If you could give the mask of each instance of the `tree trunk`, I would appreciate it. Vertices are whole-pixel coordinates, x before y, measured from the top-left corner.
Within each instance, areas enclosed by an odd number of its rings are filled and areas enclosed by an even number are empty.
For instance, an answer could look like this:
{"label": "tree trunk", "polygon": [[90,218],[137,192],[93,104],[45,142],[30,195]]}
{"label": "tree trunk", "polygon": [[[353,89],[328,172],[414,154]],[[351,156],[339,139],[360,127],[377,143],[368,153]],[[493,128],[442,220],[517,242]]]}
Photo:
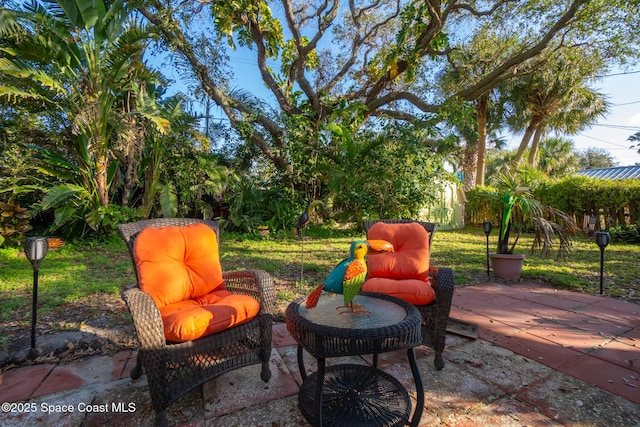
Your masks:
{"label": "tree trunk", "polygon": [[127,100],[126,110],[122,112],[127,117],[125,120],[128,128],[128,132],[124,132],[125,144],[126,167],[124,188],[121,203],[123,207],[129,206],[129,200],[131,192],[135,186],[136,182],[138,161],[137,160],[138,154],[141,148],[139,144],[144,142],[143,137],[138,130],[136,116],[129,113],[136,108],[135,96],[131,95]]}
{"label": "tree trunk", "polygon": [[109,207],[109,200],[107,179],[107,175],[108,161],[106,156],[100,156],[96,161],[96,170],[94,179],[95,181],[96,189],[100,202],[103,207]]}
{"label": "tree trunk", "polygon": [[462,166],[464,174],[464,179],[463,188],[465,192],[466,192],[473,188],[476,181],[475,176],[477,169],[477,151],[475,147],[471,147],[467,146],[464,150],[464,153],[462,162]]}
{"label": "tree trunk", "polygon": [[531,144],[531,149],[529,153],[528,162],[529,166],[534,166],[537,162],[537,154],[539,147],[539,143],[541,138],[544,131],[542,125],[539,125],[536,130]]}
{"label": "tree trunk", "polygon": [[487,129],[487,119],[488,97],[487,95],[482,95],[475,104],[475,107],[477,115],[478,136],[477,151],[477,159],[475,183],[476,185],[484,185],[485,181],[486,151]]}
{"label": "tree trunk", "polygon": [[126,163],[125,182],[123,190],[122,201],[122,206],[125,207],[129,206],[129,200],[132,188],[133,190],[135,183],[137,165],[136,158],[136,151],[134,146],[135,142],[129,142],[128,145],[126,155]]}
{"label": "tree trunk", "polygon": [[165,153],[161,141],[156,140],[154,144],[150,146],[151,150],[149,157],[149,161],[145,167],[144,192],[142,198],[142,210],[144,219],[149,218],[151,214],[156,201],[156,196],[158,192],[161,166],[161,161]]}
{"label": "tree trunk", "polygon": [[524,155],[526,149],[532,136],[541,122],[541,118],[537,116],[533,116],[524,134],[519,147],[514,161],[516,165],[520,164]]}

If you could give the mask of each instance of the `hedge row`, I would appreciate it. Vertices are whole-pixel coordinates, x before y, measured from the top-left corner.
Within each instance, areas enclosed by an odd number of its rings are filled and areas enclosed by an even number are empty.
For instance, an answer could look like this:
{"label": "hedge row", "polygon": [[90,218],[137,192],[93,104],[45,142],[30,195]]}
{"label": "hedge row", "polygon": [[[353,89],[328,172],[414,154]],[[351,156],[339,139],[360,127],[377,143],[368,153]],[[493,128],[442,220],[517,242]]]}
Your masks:
{"label": "hedge row", "polygon": [[[573,176],[556,181],[544,183],[534,190],[534,196],[547,206],[552,206],[573,216],[577,224],[582,224],[584,215],[594,215],[607,220],[607,227],[614,225],[640,224],[640,179],[620,180],[599,179],[581,176]],[[467,193],[467,203],[465,207],[465,222],[469,224],[479,224],[486,220],[499,221],[500,206],[484,197],[492,189],[485,187],[477,187]]]}

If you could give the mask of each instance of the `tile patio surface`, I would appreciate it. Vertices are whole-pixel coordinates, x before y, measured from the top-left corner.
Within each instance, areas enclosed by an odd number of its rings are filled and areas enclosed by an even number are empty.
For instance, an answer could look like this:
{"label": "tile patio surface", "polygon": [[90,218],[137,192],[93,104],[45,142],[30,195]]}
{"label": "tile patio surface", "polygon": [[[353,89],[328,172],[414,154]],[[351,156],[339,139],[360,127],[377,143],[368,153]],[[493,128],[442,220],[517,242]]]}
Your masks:
{"label": "tile patio surface", "polygon": [[[446,367],[441,371],[433,369],[433,351],[423,346],[416,351],[425,390],[425,407],[419,426],[445,425],[450,426],[640,426],[640,305],[602,297],[559,290],[536,284],[503,284],[490,283],[456,289],[451,317],[478,324],[478,340],[448,333],[445,353]],[[135,361],[135,352],[126,351],[115,355],[90,357],[67,365],[41,364],[0,373],[0,402],[15,402],[0,413],[0,426],[122,426],[152,426],[153,417],[145,375],[138,381],[129,380],[128,374]],[[171,425],[198,426],[308,426],[297,407],[297,392],[301,382],[296,364],[296,345],[282,323],[274,325],[274,348],[272,354],[272,379],[266,384],[259,379],[259,366],[243,368],[221,376],[188,394],[169,408],[168,418]],[[399,380],[409,391],[415,407],[415,391],[405,351],[381,354],[378,366]],[[327,363],[370,363],[371,357],[330,359]],[[313,360],[308,357],[307,368],[315,370]]]}

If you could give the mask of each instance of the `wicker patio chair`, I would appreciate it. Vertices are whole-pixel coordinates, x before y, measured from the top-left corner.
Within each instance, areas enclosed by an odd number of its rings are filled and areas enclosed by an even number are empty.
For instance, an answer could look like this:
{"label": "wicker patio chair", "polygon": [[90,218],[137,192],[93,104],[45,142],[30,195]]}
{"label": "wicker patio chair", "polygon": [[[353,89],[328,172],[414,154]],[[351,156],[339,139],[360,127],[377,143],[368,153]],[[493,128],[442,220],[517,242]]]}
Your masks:
{"label": "wicker patio chair", "polygon": [[[422,316],[422,339],[424,344],[432,348],[435,352],[434,365],[439,370],[445,366],[443,355],[445,344],[447,326],[454,292],[454,276],[452,268],[437,267],[429,265],[428,274],[428,279],[422,276],[419,280],[424,281],[424,286],[431,286],[435,292],[435,300],[426,304],[415,304]],[[376,223],[381,222],[387,224],[398,224],[417,223],[429,234],[424,238],[429,240],[423,243],[429,250],[426,256],[429,256],[434,234],[438,225],[434,223],[406,220],[365,220],[364,224],[367,234],[367,238],[381,238],[377,236],[370,236],[370,230]],[[384,292],[412,302],[403,295],[403,280],[389,279],[389,283],[384,285],[392,288],[387,292],[380,288],[372,289],[372,282],[377,272],[370,270],[368,278],[362,288],[363,291]],[[395,256],[402,256],[403,250],[402,245],[394,252]],[[373,257],[381,255],[369,255],[370,264]],[[414,279],[409,276],[405,279]]]}
{"label": "wicker patio chair", "polygon": [[[201,245],[199,252],[212,252],[206,249],[219,243],[218,222],[184,218],[151,219],[119,225],[117,228],[127,244],[136,274],[137,283],[123,290],[122,296],[129,308],[139,342],[137,364],[130,374],[133,379],[139,378],[146,370],[156,425],[167,425],[166,408],[172,403],[192,389],[222,374],[252,364],[262,364],[261,379],[266,383],[272,375],[269,366],[271,356],[272,318],[275,310],[275,293],[270,275],[259,270],[219,272],[222,276],[222,290],[226,296],[226,291],[232,292],[231,298],[246,302],[247,296],[251,297],[253,313],[258,312],[251,320],[238,321],[239,324],[232,326],[223,325],[224,330],[182,342],[168,340],[166,328],[154,295],[141,291],[141,265],[136,262],[136,240],[142,231],[152,227],[163,229],[167,232],[185,233],[185,228],[192,224],[204,224],[210,228],[203,228],[202,226],[190,227],[199,230],[190,241],[198,241],[205,231],[210,240],[205,241],[205,251]],[[199,298],[196,303],[189,299],[185,304],[204,304]],[[182,248],[185,259],[192,255]],[[217,246],[210,249],[215,250],[215,260],[218,261]],[[215,238],[209,232],[210,229],[215,232]],[[185,236],[184,245],[190,245]],[[157,245],[159,251],[166,245]],[[207,247],[206,242],[215,244]],[[182,239],[173,239],[173,243]],[[222,310],[229,310],[227,305]],[[150,251],[156,248],[152,245]]]}

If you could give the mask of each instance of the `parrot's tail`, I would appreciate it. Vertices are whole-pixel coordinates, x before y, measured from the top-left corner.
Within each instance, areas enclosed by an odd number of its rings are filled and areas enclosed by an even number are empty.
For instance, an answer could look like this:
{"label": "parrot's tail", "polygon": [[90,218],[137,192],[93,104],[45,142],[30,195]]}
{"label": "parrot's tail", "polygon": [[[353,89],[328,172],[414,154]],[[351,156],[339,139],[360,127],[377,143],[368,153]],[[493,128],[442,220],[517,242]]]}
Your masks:
{"label": "parrot's tail", "polygon": [[316,306],[322,293],[323,289],[323,285],[319,285],[307,298],[306,300],[306,304],[305,304],[307,309],[312,308]]}

